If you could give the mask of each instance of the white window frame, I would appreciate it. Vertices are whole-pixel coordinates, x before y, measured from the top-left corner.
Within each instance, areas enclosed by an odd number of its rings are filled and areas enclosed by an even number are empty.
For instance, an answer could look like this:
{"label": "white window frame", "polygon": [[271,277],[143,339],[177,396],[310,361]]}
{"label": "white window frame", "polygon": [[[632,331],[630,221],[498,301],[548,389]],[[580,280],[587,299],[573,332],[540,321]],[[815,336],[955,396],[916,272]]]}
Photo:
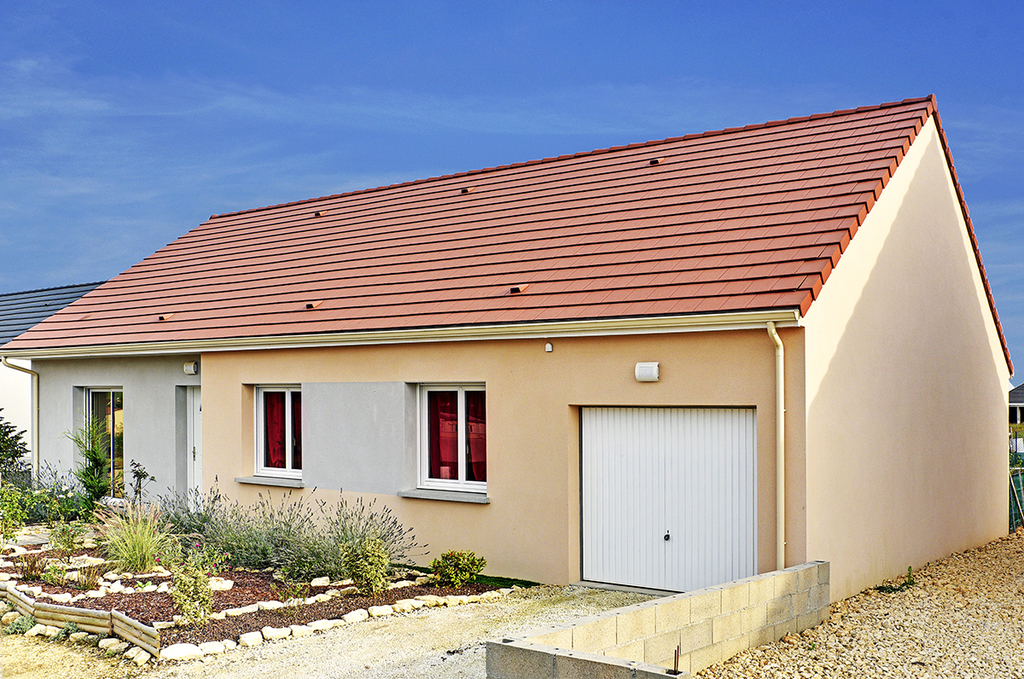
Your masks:
{"label": "white window frame", "polygon": [[[254,424],[255,428],[256,454],[255,463],[256,475],[261,476],[294,479],[302,479],[302,469],[292,469],[293,459],[293,422],[292,393],[301,393],[301,385],[261,385],[256,387],[255,410]],[[264,411],[264,395],[268,392],[283,392],[287,393],[285,408],[285,448],[286,464],[285,468],[268,467],[263,464],[265,450]]]}
{"label": "white window frame", "polygon": [[[467,492],[487,494],[487,482],[466,481],[466,426],[466,405],[465,396],[466,392],[486,392],[485,384],[469,383],[446,384],[442,383],[420,384],[418,393],[419,433],[418,467],[419,471],[418,487],[425,489]],[[459,479],[437,479],[429,477],[429,453],[428,396],[429,391],[458,391],[458,443]]]}

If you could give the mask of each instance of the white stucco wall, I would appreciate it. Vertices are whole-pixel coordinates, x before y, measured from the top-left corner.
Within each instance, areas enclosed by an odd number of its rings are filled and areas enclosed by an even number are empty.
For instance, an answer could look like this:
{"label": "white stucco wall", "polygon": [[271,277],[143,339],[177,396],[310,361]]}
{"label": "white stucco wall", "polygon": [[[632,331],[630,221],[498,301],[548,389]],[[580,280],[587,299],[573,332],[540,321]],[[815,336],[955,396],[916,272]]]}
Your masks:
{"label": "white stucco wall", "polygon": [[196,361],[198,357],[171,356],[150,358],[117,358],[70,360],[36,360],[33,367],[40,375],[40,455],[43,462],[65,473],[75,467],[78,453],[66,434],[81,426],[84,419],[84,390],[88,388],[117,388],[124,393],[124,437],[126,485],[131,483],[130,460],[139,460],[156,479],[147,487],[151,493],[162,494],[171,489],[181,492],[185,487],[185,404],[184,387],[200,385],[200,376],[185,375],[182,368],[184,361]]}
{"label": "white stucco wall", "polygon": [[1007,531],[1007,473],[1006,426],[1008,370],[934,120],[925,125],[806,316],[807,528],[806,556],[832,562],[832,598],[838,599],[940,557],[987,542]]}
{"label": "white stucco wall", "polygon": [[[0,365],[0,407],[2,411],[1,415],[5,420],[14,424],[18,431],[26,431],[23,439],[31,451],[33,447],[32,434],[32,410],[31,377],[24,373]],[[10,363],[31,369],[31,361],[10,358]]]}

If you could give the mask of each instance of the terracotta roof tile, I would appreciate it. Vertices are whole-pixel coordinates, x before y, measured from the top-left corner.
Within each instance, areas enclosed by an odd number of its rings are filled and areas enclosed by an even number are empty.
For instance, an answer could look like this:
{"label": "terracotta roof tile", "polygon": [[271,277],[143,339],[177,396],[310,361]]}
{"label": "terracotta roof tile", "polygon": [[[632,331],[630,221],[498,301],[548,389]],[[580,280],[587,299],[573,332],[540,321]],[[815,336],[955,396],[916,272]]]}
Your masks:
{"label": "terracotta roof tile", "polygon": [[[8,345],[12,348],[106,345],[150,341],[225,339],[457,325],[490,324],[781,308],[806,309],[935,106],[931,97],[527,162],[215,216]],[[531,283],[522,295],[508,296],[509,285]],[[312,298],[324,302],[315,310],[304,309]],[[161,323],[155,318],[172,310],[176,316]]]}

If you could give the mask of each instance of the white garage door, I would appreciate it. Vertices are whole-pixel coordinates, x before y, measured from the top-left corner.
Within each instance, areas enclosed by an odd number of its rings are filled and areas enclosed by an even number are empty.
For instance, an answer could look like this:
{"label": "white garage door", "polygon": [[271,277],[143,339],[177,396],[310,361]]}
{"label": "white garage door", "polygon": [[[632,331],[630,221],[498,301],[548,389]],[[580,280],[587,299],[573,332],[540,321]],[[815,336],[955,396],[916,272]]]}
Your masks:
{"label": "white garage door", "polygon": [[584,580],[686,592],[756,574],[756,412],[747,408],[581,408],[582,443],[583,573]]}

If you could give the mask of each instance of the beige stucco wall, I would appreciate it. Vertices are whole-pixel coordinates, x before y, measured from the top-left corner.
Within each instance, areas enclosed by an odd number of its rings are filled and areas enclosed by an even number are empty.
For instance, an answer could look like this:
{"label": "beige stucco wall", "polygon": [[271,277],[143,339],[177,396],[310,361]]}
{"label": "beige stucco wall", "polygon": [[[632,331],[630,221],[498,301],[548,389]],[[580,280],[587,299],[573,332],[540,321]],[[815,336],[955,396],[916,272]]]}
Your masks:
{"label": "beige stucco wall", "polygon": [[[487,390],[488,424],[488,505],[380,496],[431,550],[421,561],[446,549],[473,549],[487,558],[489,572],[561,584],[580,579],[579,406],[755,406],[758,418],[759,506],[759,570],[774,570],[774,346],[765,330],[590,338],[553,338],[554,352],[544,352],[545,340],[485,341],[219,353],[207,353],[202,357],[204,484],[209,488],[217,478],[220,490],[246,503],[268,488],[235,483],[234,478],[254,473],[252,385],[312,382],[485,382]],[[802,329],[782,330],[791,362],[796,420],[802,419]],[[661,380],[657,383],[637,383],[632,372],[637,361],[661,361]],[[798,490],[791,497],[794,526],[802,526],[803,496]],[[790,436],[802,450],[802,428],[793,426]],[[797,549],[787,563],[802,563],[805,555]],[[310,488],[317,479],[303,479]],[[327,488],[316,492],[328,499]],[[276,498],[285,490],[271,489]],[[794,469],[803,466],[796,455]]]}
{"label": "beige stucco wall", "polygon": [[832,598],[839,599],[929,561],[985,542],[1007,531],[1007,487],[1006,420],[1008,372],[934,122],[930,121],[923,129],[806,316],[807,526],[806,558],[832,562]]}

